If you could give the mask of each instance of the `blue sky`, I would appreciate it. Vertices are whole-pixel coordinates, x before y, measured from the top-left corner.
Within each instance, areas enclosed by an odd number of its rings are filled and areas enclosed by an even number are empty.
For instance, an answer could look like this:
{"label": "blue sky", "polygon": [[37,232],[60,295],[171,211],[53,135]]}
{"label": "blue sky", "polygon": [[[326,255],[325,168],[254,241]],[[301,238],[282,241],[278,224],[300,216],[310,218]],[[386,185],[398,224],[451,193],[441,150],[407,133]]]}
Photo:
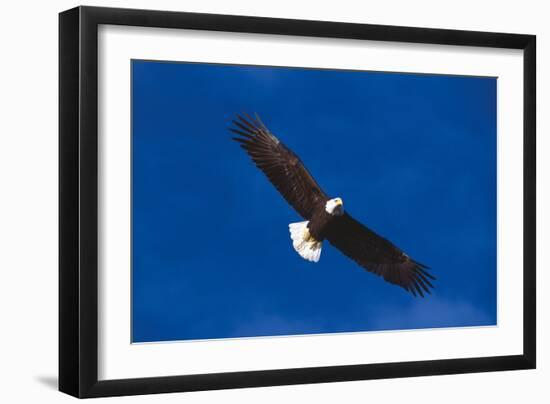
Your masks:
{"label": "blue sky", "polygon": [[[489,78],[140,61],[132,61],[132,341],[139,342],[488,325],[496,325],[496,78]],[[232,139],[228,129],[233,115],[242,112],[258,113],[270,130],[297,154],[329,195],[342,197],[346,211],[429,267],[438,278],[433,293],[421,300],[367,272],[325,242],[319,264],[304,261],[292,248],[287,224],[302,220],[283,199]]]}

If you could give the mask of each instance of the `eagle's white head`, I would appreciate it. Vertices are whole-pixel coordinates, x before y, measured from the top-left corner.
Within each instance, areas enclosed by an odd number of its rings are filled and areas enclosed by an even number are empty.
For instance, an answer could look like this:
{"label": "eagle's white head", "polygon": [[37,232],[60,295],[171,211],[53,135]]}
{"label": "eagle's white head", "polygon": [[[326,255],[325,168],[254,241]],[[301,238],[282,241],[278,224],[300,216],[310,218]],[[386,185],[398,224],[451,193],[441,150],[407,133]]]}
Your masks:
{"label": "eagle's white head", "polygon": [[328,214],[335,216],[340,216],[344,214],[343,202],[341,198],[337,197],[329,200],[326,203],[325,209]]}

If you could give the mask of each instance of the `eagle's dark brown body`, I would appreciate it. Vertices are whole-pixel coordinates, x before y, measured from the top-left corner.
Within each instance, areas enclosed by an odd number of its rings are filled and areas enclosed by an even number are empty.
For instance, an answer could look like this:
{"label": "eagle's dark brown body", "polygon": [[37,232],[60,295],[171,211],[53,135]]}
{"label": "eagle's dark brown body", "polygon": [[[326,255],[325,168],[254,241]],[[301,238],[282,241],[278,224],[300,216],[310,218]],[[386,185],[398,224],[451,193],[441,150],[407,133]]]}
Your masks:
{"label": "eagle's dark brown body", "polygon": [[255,164],[266,176],[285,199],[306,221],[297,223],[291,223],[289,227],[294,248],[305,259],[315,262],[319,261],[322,241],[327,240],[336,248],[363,268],[408,291],[414,295],[424,296],[424,292],[430,293],[431,281],[435,279],[428,271],[428,267],[414,260],[389,241],[368,228],[341,209],[334,215],[332,207],[327,211],[327,202],[342,204],[341,198],[329,199],[298,157],[265,127],[258,117],[254,118],[238,116],[233,122],[236,127],[229,129],[239,137],[233,137],[247,153]]}
{"label": "eagle's dark brown body", "polygon": [[330,215],[326,210],[325,206],[326,202],[318,205],[315,209],[307,225],[309,231],[311,235],[315,240],[320,241],[324,241],[327,236],[329,230],[331,225],[339,216]]}

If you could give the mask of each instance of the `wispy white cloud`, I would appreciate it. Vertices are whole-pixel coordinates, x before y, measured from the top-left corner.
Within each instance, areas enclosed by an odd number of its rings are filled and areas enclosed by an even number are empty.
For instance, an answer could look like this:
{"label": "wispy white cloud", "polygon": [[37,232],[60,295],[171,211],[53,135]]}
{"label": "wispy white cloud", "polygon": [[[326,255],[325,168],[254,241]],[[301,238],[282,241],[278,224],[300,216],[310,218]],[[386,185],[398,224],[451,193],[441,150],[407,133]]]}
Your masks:
{"label": "wispy white cloud", "polygon": [[320,333],[324,331],[324,327],[320,324],[317,324],[313,321],[296,320],[282,317],[275,314],[264,314],[255,316],[254,318],[237,325],[233,330],[231,337],[263,336],[280,335],[294,335],[314,333]]}
{"label": "wispy white cloud", "polygon": [[392,306],[383,307],[377,306],[377,311],[369,310],[370,321],[369,322],[372,328],[377,330],[400,329],[453,327],[468,326],[495,325],[496,320],[490,314],[483,311],[468,302],[457,300],[456,301],[446,300],[432,296],[425,299],[419,299],[411,305],[405,308]]}

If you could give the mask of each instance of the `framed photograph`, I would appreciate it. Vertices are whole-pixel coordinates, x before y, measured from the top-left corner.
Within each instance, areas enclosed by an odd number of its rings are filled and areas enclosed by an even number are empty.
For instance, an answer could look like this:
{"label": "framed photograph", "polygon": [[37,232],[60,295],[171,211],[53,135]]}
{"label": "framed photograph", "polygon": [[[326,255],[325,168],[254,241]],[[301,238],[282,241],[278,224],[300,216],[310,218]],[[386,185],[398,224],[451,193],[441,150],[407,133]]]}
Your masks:
{"label": "framed photograph", "polygon": [[80,7],[60,13],[60,255],[59,390],[79,398],[433,375],[535,368],[535,35],[526,35],[173,12]]}

